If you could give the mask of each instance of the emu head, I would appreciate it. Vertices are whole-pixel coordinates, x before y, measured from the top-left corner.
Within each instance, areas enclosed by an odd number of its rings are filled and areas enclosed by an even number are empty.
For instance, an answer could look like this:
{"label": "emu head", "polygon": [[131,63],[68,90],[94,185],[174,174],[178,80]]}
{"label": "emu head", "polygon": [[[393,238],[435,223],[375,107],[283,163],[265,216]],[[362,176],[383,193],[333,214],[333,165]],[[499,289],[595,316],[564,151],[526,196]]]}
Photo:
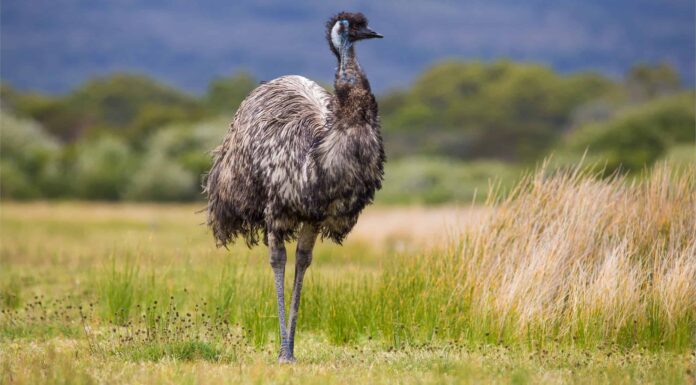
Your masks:
{"label": "emu head", "polygon": [[361,13],[340,12],[331,18],[326,25],[326,34],[327,40],[332,51],[339,58],[342,50],[350,47],[355,42],[361,40],[375,38],[382,38],[382,35],[372,30],[367,26],[368,22],[366,17]]}

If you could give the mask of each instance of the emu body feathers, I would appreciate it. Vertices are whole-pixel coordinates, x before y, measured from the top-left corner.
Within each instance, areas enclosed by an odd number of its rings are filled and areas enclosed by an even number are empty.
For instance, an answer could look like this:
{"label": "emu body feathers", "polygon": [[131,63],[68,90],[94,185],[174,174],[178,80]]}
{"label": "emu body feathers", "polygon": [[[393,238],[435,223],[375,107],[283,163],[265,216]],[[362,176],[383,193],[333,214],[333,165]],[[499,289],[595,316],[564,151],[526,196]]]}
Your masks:
{"label": "emu body feathers", "polygon": [[242,102],[222,143],[214,152],[214,161],[204,186],[208,197],[208,224],[212,229],[218,245],[227,245],[241,235],[249,246],[257,244],[261,233],[265,243],[270,232],[280,241],[296,239],[301,222],[316,225],[321,235],[340,243],[353,227],[361,210],[372,201],[375,192],[382,185],[384,153],[374,98],[368,88],[356,87],[333,96],[314,82],[299,76],[284,76],[260,85]]}
{"label": "emu body feathers", "polygon": [[[303,278],[312,260],[312,251],[318,234],[340,243],[356,223],[359,213],[373,199],[375,191],[381,187],[385,157],[380,130],[377,105],[368,81],[355,58],[354,42],[383,36],[367,27],[367,20],[362,13],[340,12],[327,21],[326,38],[339,64],[334,83],[335,96],[330,94],[315,83],[300,76],[281,77],[259,86],[242,102],[222,143],[214,152],[214,161],[204,186],[208,197],[208,222],[219,245],[227,245],[241,235],[250,247],[258,242],[260,233],[269,248],[277,299],[280,341],[279,363],[294,363],[294,342]],[[285,241],[298,239],[289,321],[286,326],[284,287],[286,256]]]}

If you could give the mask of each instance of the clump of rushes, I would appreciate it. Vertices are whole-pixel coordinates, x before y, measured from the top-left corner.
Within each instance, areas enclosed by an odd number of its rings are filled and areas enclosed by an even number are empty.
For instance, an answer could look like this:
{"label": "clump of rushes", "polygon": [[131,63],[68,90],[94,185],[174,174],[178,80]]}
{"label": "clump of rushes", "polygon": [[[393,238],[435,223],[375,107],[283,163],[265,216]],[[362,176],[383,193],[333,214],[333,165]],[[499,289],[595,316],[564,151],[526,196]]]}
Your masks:
{"label": "clump of rushes", "polygon": [[0,285],[0,308],[4,308],[15,309],[19,307],[21,303],[21,287],[19,278],[12,276],[6,280],[6,282]]}
{"label": "clump of rushes", "polygon": [[0,310],[0,339],[7,338],[11,339],[20,338],[47,338],[57,336],[75,337],[80,335],[83,317],[91,316],[93,312],[93,303],[88,308],[84,309],[78,304],[72,296],[52,299],[46,299],[44,295],[36,295],[21,307],[16,309],[7,308]]}
{"label": "clump of rushes", "polygon": [[110,274],[105,279],[100,285],[101,287],[102,296],[107,313],[117,324],[124,325],[128,320],[133,307],[136,301],[136,287],[139,277],[139,270],[133,265],[127,262],[122,271],[118,270],[115,265],[115,260],[113,260]]}
{"label": "clump of rushes", "polygon": [[238,360],[239,354],[251,348],[245,342],[242,329],[239,325],[232,325],[228,320],[206,313],[207,300],[202,299],[194,304],[194,310],[183,310],[178,307],[174,296],[170,296],[167,301],[154,301],[141,305],[136,305],[132,316],[123,325],[112,321],[107,338],[102,340],[101,347],[114,354],[135,360],[146,360],[157,361],[165,357],[182,360],[202,359],[212,361],[232,362]]}

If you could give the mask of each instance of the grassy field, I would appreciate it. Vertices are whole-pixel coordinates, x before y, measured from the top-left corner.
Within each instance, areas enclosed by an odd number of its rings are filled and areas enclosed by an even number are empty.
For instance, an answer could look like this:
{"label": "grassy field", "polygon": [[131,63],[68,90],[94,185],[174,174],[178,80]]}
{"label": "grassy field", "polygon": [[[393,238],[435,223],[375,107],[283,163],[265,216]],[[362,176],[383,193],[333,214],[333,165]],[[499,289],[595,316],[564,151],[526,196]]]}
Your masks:
{"label": "grassy field", "polygon": [[676,171],[658,167],[648,179],[633,182],[617,179],[600,181],[580,173],[555,174],[542,171],[524,180],[505,200],[474,208],[369,208],[343,247],[320,242],[307,276],[300,315],[295,366],[277,365],[277,325],[271,272],[264,248],[215,249],[198,206],[64,203],[2,203],[0,215],[0,383],[356,383],[523,383],[690,384],[695,380],[696,277],[696,169]]}

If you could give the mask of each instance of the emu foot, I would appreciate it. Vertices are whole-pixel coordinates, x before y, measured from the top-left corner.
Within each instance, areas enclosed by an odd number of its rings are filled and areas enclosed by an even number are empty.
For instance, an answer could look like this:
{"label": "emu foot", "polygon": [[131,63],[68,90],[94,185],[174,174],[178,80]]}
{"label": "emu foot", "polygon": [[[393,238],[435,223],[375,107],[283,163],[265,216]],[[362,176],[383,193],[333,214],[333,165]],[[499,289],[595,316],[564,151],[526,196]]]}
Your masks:
{"label": "emu foot", "polygon": [[293,354],[287,350],[281,348],[281,350],[278,359],[278,363],[281,364],[291,364],[296,362],[295,358]]}
{"label": "emu foot", "polygon": [[281,354],[278,359],[278,363],[281,364],[294,364],[296,360],[295,360],[294,356],[290,355],[285,355]]}

